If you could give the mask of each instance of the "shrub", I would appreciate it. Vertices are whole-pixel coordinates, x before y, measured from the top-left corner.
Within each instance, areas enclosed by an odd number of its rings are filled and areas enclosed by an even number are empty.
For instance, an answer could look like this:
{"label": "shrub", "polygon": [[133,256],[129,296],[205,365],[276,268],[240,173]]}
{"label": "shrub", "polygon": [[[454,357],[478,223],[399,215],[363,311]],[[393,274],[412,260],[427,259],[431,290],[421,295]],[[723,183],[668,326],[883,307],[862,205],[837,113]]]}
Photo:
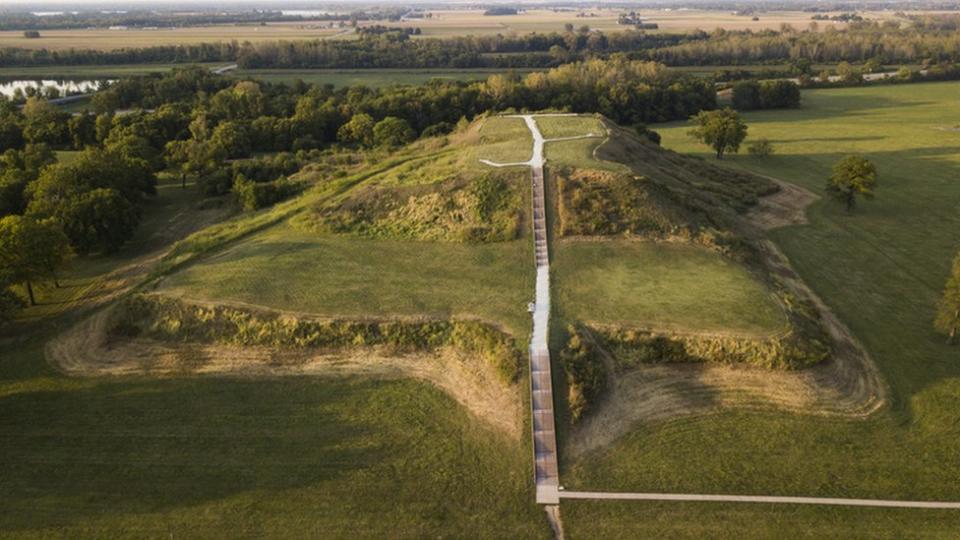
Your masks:
{"label": "shrub", "polygon": [[755,141],[748,146],[748,153],[753,156],[762,158],[772,155],[775,151],[773,146],[767,138],[762,138]]}
{"label": "shrub", "polygon": [[443,135],[451,133],[454,129],[456,127],[448,122],[439,122],[441,123],[434,124],[427,127],[422,131],[421,136],[425,138]]}
{"label": "shrub", "polygon": [[568,390],[568,405],[572,420],[577,423],[583,416],[595,403],[605,389],[607,377],[604,365],[597,352],[592,339],[585,329],[570,325],[567,330],[569,336],[566,344],[560,354],[564,369]]}
{"label": "shrub", "polygon": [[248,180],[241,174],[237,176],[234,182],[233,190],[238,202],[244,210],[256,210],[270,206],[287,198],[300,191],[304,186],[300,183],[292,182],[283,177],[273,182],[263,182],[259,183]]}

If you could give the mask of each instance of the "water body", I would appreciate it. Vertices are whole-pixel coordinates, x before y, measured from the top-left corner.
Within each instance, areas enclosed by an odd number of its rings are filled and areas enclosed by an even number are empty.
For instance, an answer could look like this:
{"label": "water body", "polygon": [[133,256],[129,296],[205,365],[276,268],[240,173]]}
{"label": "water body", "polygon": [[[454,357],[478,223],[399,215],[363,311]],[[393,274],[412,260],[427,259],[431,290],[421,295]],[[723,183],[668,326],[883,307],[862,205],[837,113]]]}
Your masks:
{"label": "water body", "polygon": [[18,88],[25,94],[28,88],[40,89],[52,87],[60,91],[61,96],[66,94],[87,93],[95,91],[99,88],[101,84],[109,84],[115,80],[25,80],[0,81],[0,95],[8,97],[12,97]]}

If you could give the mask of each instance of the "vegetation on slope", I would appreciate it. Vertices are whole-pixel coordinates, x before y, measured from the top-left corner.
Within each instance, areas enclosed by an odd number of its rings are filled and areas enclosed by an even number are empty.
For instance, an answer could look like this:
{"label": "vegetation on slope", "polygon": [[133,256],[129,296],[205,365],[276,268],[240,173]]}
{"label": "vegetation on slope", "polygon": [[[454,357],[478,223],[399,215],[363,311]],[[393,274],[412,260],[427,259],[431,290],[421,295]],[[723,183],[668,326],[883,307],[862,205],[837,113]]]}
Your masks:
{"label": "vegetation on slope", "polygon": [[[552,172],[557,184],[558,232],[563,239],[558,248],[558,283],[564,316],[579,322],[568,332],[564,352],[572,418],[578,419],[600,395],[603,385],[603,355],[611,357],[610,368],[622,373],[643,363],[682,362],[746,363],[774,369],[794,369],[814,365],[828,357],[832,347],[812,302],[780,281],[756,245],[756,233],[742,216],[764,196],[778,191],[776,183],[756,175],[729,171],[700,159],[677,155],[623,129],[612,127],[608,139],[592,151],[594,158],[556,167]],[[661,243],[650,250],[635,249],[629,239]],[[695,268],[663,259],[671,254],[682,262],[689,258],[702,260]],[[703,252],[704,248],[731,260],[726,266]],[[698,282],[682,286],[676,278],[686,275]],[[577,242],[588,237],[608,239],[605,243]],[[633,265],[631,256],[649,258]],[[611,256],[616,266],[603,263]],[[643,275],[641,286],[633,274]],[[679,244],[693,245],[678,251]]]}
{"label": "vegetation on slope", "polygon": [[166,341],[201,342],[248,346],[336,349],[365,346],[382,346],[397,354],[432,350],[448,345],[480,356],[492,366],[506,383],[514,382],[521,369],[521,356],[510,336],[495,328],[477,321],[451,320],[349,320],[337,319],[323,320],[221,305],[200,305],[155,295],[137,295],[124,299],[118,306],[108,332],[117,337],[144,337]]}

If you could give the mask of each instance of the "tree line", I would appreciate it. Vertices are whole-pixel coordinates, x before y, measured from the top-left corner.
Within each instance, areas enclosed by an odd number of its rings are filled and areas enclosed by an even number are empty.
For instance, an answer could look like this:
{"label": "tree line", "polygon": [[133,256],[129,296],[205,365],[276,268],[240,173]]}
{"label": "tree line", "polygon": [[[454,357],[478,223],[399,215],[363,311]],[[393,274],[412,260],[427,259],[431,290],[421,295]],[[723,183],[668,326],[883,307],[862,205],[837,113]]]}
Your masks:
{"label": "tree line", "polygon": [[937,62],[957,62],[960,58],[960,35],[952,30],[924,29],[872,22],[853,23],[845,30],[827,29],[823,31],[812,29],[799,31],[788,28],[783,31],[729,31],[718,29],[706,38],[640,52],[638,56],[670,65],[740,65],[774,63],[805,59],[815,63],[860,62],[876,59],[883,63],[919,63],[925,60]]}
{"label": "tree line", "polygon": [[364,32],[357,40],[313,40],[249,42],[227,42],[134,48],[103,51],[77,49],[61,50],[0,48],[0,65],[13,66],[52,65],[90,65],[144,63],[236,62],[243,68],[489,68],[541,68],[595,56],[669,46],[708,37],[703,33],[679,34],[650,34],[633,31],[609,33],[585,31],[581,29],[574,31],[517,35],[500,35],[410,39],[406,31]]}

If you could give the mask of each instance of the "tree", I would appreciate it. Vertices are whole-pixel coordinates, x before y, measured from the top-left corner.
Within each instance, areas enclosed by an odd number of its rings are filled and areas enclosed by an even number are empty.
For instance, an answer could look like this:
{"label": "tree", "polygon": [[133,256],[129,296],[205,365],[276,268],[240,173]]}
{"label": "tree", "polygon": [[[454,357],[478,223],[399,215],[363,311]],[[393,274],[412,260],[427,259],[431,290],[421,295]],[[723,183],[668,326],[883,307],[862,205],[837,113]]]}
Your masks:
{"label": "tree", "polygon": [[747,126],[741,119],[738,113],[728,107],[720,110],[701,111],[690,120],[698,126],[689,131],[689,135],[715,149],[717,159],[722,159],[725,152],[730,151],[736,153],[747,134]]}
{"label": "tree", "polygon": [[64,266],[70,254],[68,241],[61,229],[53,221],[37,221],[23,216],[11,215],[0,219],[0,273],[12,282],[24,284],[27,290],[30,304],[36,305],[32,283],[44,278],[56,280],[56,272]]}
{"label": "tree", "polygon": [[251,151],[251,143],[248,135],[248,131],[239,123],[231,121],[225,121],[216,126],[213,131],[210,140],[213,144],[221,147],[228,158],[244,158],[249,156]]}
{"label": "tree", "polygon": [[341,142],[347,144],[357,144],[365,146],[372,146],[373,142],[373,130],[375,123],[373,119],[369,114],[363,113],[357,113],[352,116],[350,120],[339,128],[337,134],[337,139]]}
{"label": "tree", "polygon": [[23,108],[24,123],[23,135],[26,140],[33,143],[41,142],[56,144],[63,142],[67,131],[67,125],[70,115],[63,112],[43,99],[33,97],[28,99]]}
{"label": "tree", "polygon": [[374,135],[374,141],[378,146],[393,147],[405,145],[415,139],[416,135],[406,120],[396,117],[388,116],[376,124],[373,129]]}
{"label": "tree", "polygon": [[873,198],[877,179],[877,173],[875,165],[860,155],[850,155],[837,162],[833,167],[826,189],[834,198],[845,204],[848,212],[852,212],[856,204],[856,199],[858,195],[868,199]]}
{"label": "tree", "polygon": [[766,109],[777,108],[794,108],[799,107],[801,98],[800,89],[795,82],[787,80],[772,80],[761,83],[759,89],[759,96],[760,108]]}
{"label": "tree", "polygon": [[96,117],[91,114],[84,113],[72,117],[68,123],[68,130],[71,141],[72,147],[77,150],[81,150],[86,146],[97,142],[96,131]]}
{"label": "tree", "polygon": [[947,343],[951,344],[955,342],[957,335],[960,330],[960,252],[953,261],[951,274],[948,279],[941,299],[938,306],[936,317],[934,323],[937,330],[947,335]]}
{"label": "tree", "polygon": [[761,108],[760,84],[756,81],[741,81],[734,84],[732,88],[732,104],[733,108],[743,111],[757,109]]}
{"label": "tree", "polygon": [[16,312],[23,307],[23,302],[19,296],[10,289],[14,282],[9,274],[0,267],[0,325],[4,324],[12,319]]}
{"label": "tree", "polygon": [[132,237],[140,218],[139,211],[115,189],[98,188],[72,198],[62,207],[58,217],[71,243],[81,255],[99,250],[108,253],[116,251],[126,241]]}

